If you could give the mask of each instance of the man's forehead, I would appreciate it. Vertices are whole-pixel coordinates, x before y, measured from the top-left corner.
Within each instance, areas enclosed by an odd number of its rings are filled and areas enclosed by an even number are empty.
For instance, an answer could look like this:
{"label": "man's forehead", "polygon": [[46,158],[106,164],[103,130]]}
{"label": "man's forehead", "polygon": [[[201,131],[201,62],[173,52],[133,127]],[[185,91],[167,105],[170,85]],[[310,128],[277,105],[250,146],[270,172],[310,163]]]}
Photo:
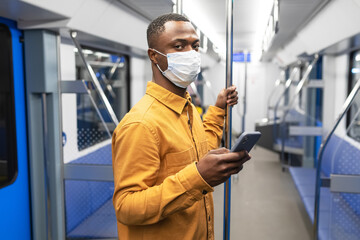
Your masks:
{"label": "man's forehead", "polygon": [[163,33],[160,35],[167,35],[168,37],[172,36],[175,37],[176,35],[189,34],[193,35],[197,37],[197,34],[193,26],[190,22],[178,21],[169,21],[164,24],[165,29]]}

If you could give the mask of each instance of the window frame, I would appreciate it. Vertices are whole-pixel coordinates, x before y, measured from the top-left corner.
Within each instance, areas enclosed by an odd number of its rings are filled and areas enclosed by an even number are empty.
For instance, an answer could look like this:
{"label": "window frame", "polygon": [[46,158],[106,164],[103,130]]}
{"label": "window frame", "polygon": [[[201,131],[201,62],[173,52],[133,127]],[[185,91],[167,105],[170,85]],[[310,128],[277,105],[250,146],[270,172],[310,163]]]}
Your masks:
{"label": "window frame", "polygon": [[[108,54],[113,55],[124,58],[124,62],[126,63],[125,67],[125,78],[126,86],[125,90],[127,94],[126,95],[126,102],[127,100],[125,112],[126,111],[127,112],[130,110],[131,106],[131,92],[130,69],[131,71],[130,62],[130,56],[126,53],[125,53],[114,51],[109,50],[86,45],[81,45],[82,49],[85,50],[90,50],[94,52],[99,52]],[[79,145],[79,138],[77,139],[78,151],[80,152],[90,148],[99,143],[99,142],[88,145],[89,146],[81,147]],[[76,65],[76,80],[78,80],[82,79],[79,73],[78,68]],[[79,102],[78,96],[77,95],[76,104],[77,106]],[[77,121],[79,120],[78,117],[78,112],[77,115]],[[83,66],[83,62],[79,63]],[[88,83],[92,85],[91,81]],[[81,99],[84,96],[80,96]],[[121,115],[117,117],[121,118]],[[112,135],[112,130],[111,133]]]}

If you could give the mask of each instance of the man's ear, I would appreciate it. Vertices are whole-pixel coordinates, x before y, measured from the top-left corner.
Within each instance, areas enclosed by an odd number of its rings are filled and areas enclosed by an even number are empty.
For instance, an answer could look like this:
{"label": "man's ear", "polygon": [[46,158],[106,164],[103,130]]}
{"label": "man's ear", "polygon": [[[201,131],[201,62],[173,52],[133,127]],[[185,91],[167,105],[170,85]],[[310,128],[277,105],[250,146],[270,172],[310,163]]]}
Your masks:
{"label": "man's ear", "polygon": [[157,53],[153,50],[149,48],[148,50],[148,54],[149,58],[155,65],[159,63],[158,62],[156,58]]}

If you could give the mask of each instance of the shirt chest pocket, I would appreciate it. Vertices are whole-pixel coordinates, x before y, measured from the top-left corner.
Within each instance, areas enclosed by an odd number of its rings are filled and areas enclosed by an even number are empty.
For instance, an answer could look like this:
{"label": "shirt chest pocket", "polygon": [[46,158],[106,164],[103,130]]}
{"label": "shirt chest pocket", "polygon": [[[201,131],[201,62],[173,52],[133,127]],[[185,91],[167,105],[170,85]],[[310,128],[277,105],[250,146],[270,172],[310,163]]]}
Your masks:
{"label": "shirt chest pocket", "polygon": [[199,146],[200,148],[200,152],[199,150],[200,155],[199,158],[200,158],[199,160],[207,154],[209,150],[208,149],[208,143],[205,139],[205,141],[200,142]]}
{"label": "shirt chest pocket", "polygon": [[183,151],[165,154],[165,162],[167,173],[168,175],[172,175],[175,174],[184,168],[191,163],[195,161],[196,161],[195,152],[194,147],[193,149],[192,147],[188,149]]}

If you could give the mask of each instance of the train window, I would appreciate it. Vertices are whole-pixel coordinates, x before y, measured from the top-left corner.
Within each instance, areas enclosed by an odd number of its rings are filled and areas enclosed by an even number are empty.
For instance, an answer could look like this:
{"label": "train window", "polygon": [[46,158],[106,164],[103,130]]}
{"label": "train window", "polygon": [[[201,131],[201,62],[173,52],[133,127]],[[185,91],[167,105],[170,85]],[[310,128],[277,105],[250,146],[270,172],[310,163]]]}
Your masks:
{"label": "train window", "polygon": [[[360,94],[357,94],[357,95],[347,115],[347,121],[348,135],[359,142],[360,142]],[[351,71],[349,81],[349,93],[360,78],[360,51],[356,51],[351,54]]]}
{"label": "train window", "polygon": [[6,25],[0,24],[0,90],[0,160],[0,188],[10,184],[15,180],[17,173],[16,137],[15,124],[14,94],[13,86],[12,63],[12,54],[11,35],[10,31]]}
{"label": "train window", "polygon": [[[118,119],[120,119],[128,112],[129,108],[130,91],[129,86],[129,70],[128,57],[124,55],[110,53],[88,48],[84,48],[83,53],[87,61],[93,69],[101,85],[103,90],[113,109]],[[108,114],[104,104],[94,86],[88,80],[88,88],[91,89],[91,96],[84,94],[77,94],[77,100],[78,148],[79,150],[83,150],[107,139],[108,135],[103,122],[104,121],[111,133],[114,130],[116,126],[112,123],[111,118]],[[90,80],[90,77],[77,51],[76,53],[76,69],[77,79]],[[99,111],[96,110],[93,106],[92,99],[94,101]],[[99,116],[99,112],[103,120]]]}

